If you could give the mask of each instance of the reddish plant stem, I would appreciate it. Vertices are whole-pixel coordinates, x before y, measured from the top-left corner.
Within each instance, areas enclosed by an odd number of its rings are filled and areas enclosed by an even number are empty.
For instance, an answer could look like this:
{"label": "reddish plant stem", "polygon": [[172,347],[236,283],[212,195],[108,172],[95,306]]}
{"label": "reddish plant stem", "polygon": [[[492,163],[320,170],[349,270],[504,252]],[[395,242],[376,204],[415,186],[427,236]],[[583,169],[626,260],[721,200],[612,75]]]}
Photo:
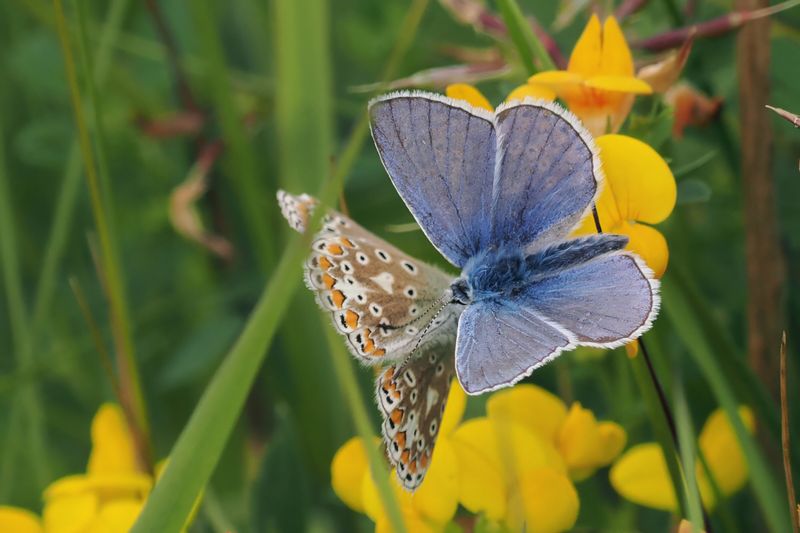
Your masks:
{"label": "reddish plant stem", "polygon": [[[652,37],[631,42],[630,47],[657,52],[679,47],[691,37],[702,38],[719,36],[740,28],[749,22],[757,21],[786,10],[799,4],[798,0],[790,0],[771,6],[764,2],[738,2],[736,11],[704,22],[668,31]],[[743,6],[760,6],[750,9]]]}
{"label": "reddish plant stem", "polygon": [[622,21],[627,17],[635,13],[644,7],[648,2],[648,0],[626,0],[620,4],[615,11],[614,15],[618,20]]}

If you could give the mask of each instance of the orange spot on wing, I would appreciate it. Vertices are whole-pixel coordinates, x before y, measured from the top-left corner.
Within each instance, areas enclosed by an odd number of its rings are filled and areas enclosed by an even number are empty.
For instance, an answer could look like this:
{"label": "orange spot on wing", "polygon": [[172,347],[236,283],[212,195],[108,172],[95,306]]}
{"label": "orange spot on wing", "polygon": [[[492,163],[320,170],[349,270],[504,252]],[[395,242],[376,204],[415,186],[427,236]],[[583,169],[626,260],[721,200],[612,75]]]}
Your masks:
{"label": "orange spot on wing", "polygon": [[421,456],[420,461],[422,468],[426,468],[428,465],[429,459],[429,455],[426,453]]}
{"label": "orange spot on wing", "polygon": [[398,432],[396,436],[395,441],[401,449],[405,448],[406,442],[406,432]]}
{"label": "orange spot on wing", "polygon": [[380,357],[386,354],[386,350],[384,349],[378,349],[371,353],[371,355],[374,357]]}
{"label": "orange spot on wing", "polygon": [[410,453],[409,450],[404,450],[401,455],[401,459],[400,460],[403,464],[407,464],[409,460]]}
{"label": "orange spot on wing", "polygon": [[340,242],[346,247],[351,248],[355,248],[355,244],[352,241],[345,237],[340,237]]}
{"label": "orange spot on wing", "polygon": [[376,347],[372,339],[368,338],[364,346],[364,352],[369,354],[370,353],[374,351]]}
{"label": "orange spot on wing", "polygon": [[328,252],[334,255],[341,255],[345,254],[343,249],[340,245],[336,244],[328,244],[327,247]]}
{"label": "orange spot on wing", "polygon": [[415,474],[417,470],[417,461],[415,460],[409,464],[409,470],[411,474]]}
{"label": "orange spot on wing", "polygon": [[327,270],[333,266],[333,264],[330,260],[325,257],[320,257],[318,261],[320,267],[323,269]]}
{"label": "orange spot on wing", "polygon": [[345,297],[343,292],[339,290],[334,290],[330,293],[335,306],[341,310],[343,304],[345,300]]}
{"label": "orange spot on wing", "polygon": [[351,310],[347,310],[345,314],[345,321],[348,327],[352,329],[356,328],[358,324],[359,316],[358,314]]}
{"label": "orange spot on wing", "polygon": [[403,418],[404,413],[403,409],[396,409],[390,414],[390,418],[395,425],[399,425]]}
{"label": "orange spot on wing", "polygon": [[330,274],[325,273],[322,278],[324,284],[328,289],[332,289],[336,283],[336,279],[329,275]]}

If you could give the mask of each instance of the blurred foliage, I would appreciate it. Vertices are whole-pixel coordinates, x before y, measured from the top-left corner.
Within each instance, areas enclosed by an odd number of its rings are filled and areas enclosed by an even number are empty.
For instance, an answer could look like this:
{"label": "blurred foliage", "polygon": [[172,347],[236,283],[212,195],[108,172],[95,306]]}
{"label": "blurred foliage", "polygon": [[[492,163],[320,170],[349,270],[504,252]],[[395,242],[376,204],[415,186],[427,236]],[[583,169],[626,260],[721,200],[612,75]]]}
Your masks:
{"label": "blurred foliage", "polygon": [[[280,167],[286,143],[278,134],[316,110],[293,106],[289,115],[279,107],[277,71],[314,83],[302,69],[328,69],[332,83],[326,104],[333,112],[329,155],[334,165],[368,98],[351,88],[380,80],[409,3],[404,0],[337,0],[315,14],[330,34],[300,37],[324,40],[329,52],[324,64],[288,57],[297,64],[279,66],[284,39],[297,39],[275,27],[275,5],[269,1],[203,2],[210,11],[179,2],[160,2],[203,125],[202,131],[183,137],[159,138],[145,134],[143,124],[166,119],[186,107],[147,2],[128,2],[112,49],[108,75],[99,90],[116,234],[156,458],[166,457],[218,365],[232,345],[281,254],[288,233],[274,202],[276,188],[313,193],[328,177]],[[115,397],[67,279],[73,276],[85,292],[109,351],[113,346],[107,303],[89,249],[96,238],[85,181],[74,179],[76,133],[51,4],[42,0],[5,0],[0,26],[0,140],[3,144],[2,237],[15,245],[3,258],[0,303],[0,503],[41,510],[41,490],[54,478],[85,470],[91,418],[101,403]],[[217,468],[193,531],[367,531],[370,521],[348,510],[331,491],[329,467],[335,450],[356,432],[336,380],[323,328],[327,322],[304,290],[291,304]],[[754,402],[748,380],[732,380],[728,368],[744,369],[746,294],[734,34],[696,41],[682,78],[724,103],[719,116],[703,127],[689,127],[681,138],[672,137],[672,110],[654,98],[639,98],[625,131],[646,140],[667,159],[678,180],[678,207],[660,228],[670,244],[670,266],[662,283],[681,288],[702,304],[703,358],[713,354],[738,402]],[[532,381],[625,427],[631,444],[653,439],[651,427],[623,349],[596,358],[565,356],[535,374]],[[775,116],[774,174],[783,247],[788,258],[789,381],[795,443],[800,442],[800,359],[797,348],[800,335],[800,133]],[[414,256],[445,266],[420,231],[393,233],[387,227],[413,221],[389,182],[369,142],[348,174],[343,196],[353,218]],[[180,236],[169,222],[170,193],[188,176],[202,141],[230,135],[231,128],[241,128],[244,151],[228,145],[209,175],[209,193],[197,204],[206,225],[232,242],[236,256],[228,263]],[[668,385],[678,371],[695,428],[719,405],[693,355],[698,350],[667,314],[651,332],[656,368]],[[581,507],[577,527],[586,531],[665,530],[675,518],[622,501],[603,472],[578,485]],[[446,47],[490,47],[496,41],[456,22],[439,3],[432,2],[396,76],[453,63]],[[772,105],[797,112],[800,108],[800,9],[778,15],[773,26]],[[760,530],[764,522],[749,490],[716,507],[712,524],[735,524],[739,531]],[[689,2],[654,0],[622,25],[629,37],[652,36],[673,26],[667,6]],[[108,2],[88,1],[89,54],[97,54]],[[527,77],[518,68],[503,79],[478,85],[494,104]],[[518,2],[546,28],[553,27],[558,2]],[[553,37],[568,52],[587,19],[583,10]],[[729,1],[699,2],[691,20],[706,20],[732,9]],[[33,350],[27,359],[13,323],[21,318],[32,331]],[[779,457],[779,442],[765,430],[762,453],[772,459]],[[202,18],[216,28],[225,62],[214,64],[212,36]],[[363,397],[372,401],[372,372],[357,370]],[[42,272],[50,254],[55,254],[51,299]],[[483,412],[484,398],[470,398],[466,417]],[[266,224],[261,242],[253,224]],[[379,413],[368,407],[375,430]],[[757,426],[768,425],[756,409]],[[249,116],[247,128],[234,121]]]}

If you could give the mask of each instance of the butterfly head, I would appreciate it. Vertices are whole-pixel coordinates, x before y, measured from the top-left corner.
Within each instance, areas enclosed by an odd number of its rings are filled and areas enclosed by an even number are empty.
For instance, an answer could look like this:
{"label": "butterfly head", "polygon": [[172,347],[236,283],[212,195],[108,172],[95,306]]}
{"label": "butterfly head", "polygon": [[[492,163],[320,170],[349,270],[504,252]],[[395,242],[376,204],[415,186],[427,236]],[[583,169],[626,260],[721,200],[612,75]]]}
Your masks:
{"label": "butterfly head", "polygon": [[451,285],[449,290],[451,294],[451,298],[449,303],[467,305],[473,301],[472,288],[467,279],[462,277],[455,280]]}

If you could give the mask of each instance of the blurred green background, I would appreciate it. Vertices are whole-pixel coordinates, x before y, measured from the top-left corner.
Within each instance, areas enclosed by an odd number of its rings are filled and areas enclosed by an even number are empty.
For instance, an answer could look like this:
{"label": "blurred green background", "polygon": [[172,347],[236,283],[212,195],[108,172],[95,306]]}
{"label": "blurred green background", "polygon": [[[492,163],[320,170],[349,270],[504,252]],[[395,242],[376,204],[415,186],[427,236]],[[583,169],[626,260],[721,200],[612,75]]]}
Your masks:
{"label": "blurred green background", "polygon": [[[412,39],[393,77],[455,62],[448,48],[492,48],[497,42],[456,21],[440,3],[431,0],[415,35],[402,35],[408,0],[210,1],[188,2],[107,2],[84,2],[88,54],[95,58],[100,132],[90,119],[93,136],[103,138],[115,239],[128,298],[131,330],[157,457],[166,457],[213,374],[234,342],[283,252],[290,233],[274,202],[276,189],[315,193],[332,174],[370,96],[353,88],[381,80],[397,39]],[[114,351],[109,311],[90,252],[98,241],[80,158],[72,109],[52,3],[38,0],[3,0],[0,23],[0,146],[2,282],[0,312],[0,503],[40,510],[42,489],[53,479],[85,469],[91,417],[102,402],[115,399],[94,340],[67,279],[73,278],[85,294],[107,350]],[[648,337],[657,369],[668,390],[678,374],[685,387],[696,428],[719,403],[693,353],[699,344],[708,341],[722,375],[740,402],[753,404],[765,395],[746,366],[746,294],[735,32],[721,37],[697,40],[683,76],[707,95],[723,99],[722,112],[705,127],[689,127],[681,139],[671,137],[668,111],[643,128],[650,143],[668,160],[678,182],[678,204],[670,219],[659,227],[669,241],[671,260],[664,284],[675,288],[701,320],[701,341],[664,314]],[[318,311],[309,292],[297,290],[207,490],[206,501],[192,530],[219,531],[228,525],[239,531],[368,531],[370,520],[348,510],[331,491],[329,467],[334,451],[356,432],[335,375],[324,332],[328,319]],[[652,429],[623,350],[596,357],[563,357],[535,374],[532,381],[625,426],[631,443],[652,439]],[[774,174],[781,246],[787,258],[786,309],[795,442],[800,441],[796,337],[800,332],[800,132],[775,116]],[[443,267],[443,262],[419,231],[389,232],[390,226],[413,222],[386,176],[368,138],[347,174],[343,194],[353,218],[411,254]],[[205,225],[231,242],[235,255],[225,261],[180,235],[170,221],[170,195],[186,179],[204,143],[223,138],[226,147],[209,174],[210,191],[196,203]],[[603,471],[580,485],[580,531],[666,530],[672,519],[666,514],[638,507],[617,497]],[[800,10],[776,16],[772,30],[771,101],[777,107],[800,111]],[[672,27],[668,1],[652,1],[622,26],[630,38],[655,35]],[[749,488],[724,505],[741,531],[759,530],[764,523]],[[550,29],[560,8],[580,2],[521,2],[520,7]],[[520,68],[502,79],[478,84],[494,104],[526,78]],[[783,491],[779,441],[766,429],[760,439],[777,487]],[[588,18],[586,8],[553,35],[567,55]],[[729,1],[702,1],[689,21],[703,21],[732,11]],[[154,125],[175,125],[175,115],[188,111],[197,126],[180,135],[156,135]],[[779,410],[770,400],[755,411],[759,426],[775,425]],[[108,15],[119,14],[120,32],[104,42],[101,31]],[[639,101],[630,122],[651,120],[655,103]],[[372,372],[356,368],[365,399],[372,399]],[[159,24],[166,29],[183,76],[176,76]],[[77,47],[75,3],[65,2],[73,43]],[[471,398],[467,413],[482,413],[482,398]],[[378,412],[368,404],[373,427],[378,432]],[[98,61],[104,54],[109,60],[106,74]]]}

